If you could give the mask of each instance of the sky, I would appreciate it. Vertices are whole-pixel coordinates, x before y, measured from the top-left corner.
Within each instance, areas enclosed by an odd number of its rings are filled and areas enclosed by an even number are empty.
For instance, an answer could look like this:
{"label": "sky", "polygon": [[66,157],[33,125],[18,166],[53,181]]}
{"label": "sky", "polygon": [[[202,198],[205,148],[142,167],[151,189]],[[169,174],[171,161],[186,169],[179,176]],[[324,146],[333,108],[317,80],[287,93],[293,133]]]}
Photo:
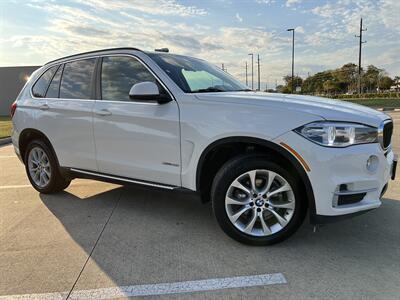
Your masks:
{"label": "sky", "polygon": [[0,66],[39,65],[60,57],[86,51],[116,47],[135,47],[145,50],[166,47],[173,53],[188,55],[205,59],[219,66],[223,63],[228,72],[244,82],[246,60],[249,65],[249,82],[251,69],[251,57],[247,54],[254,53],[254,79],[256,83],[256,56],[260,54],[260,64],[262,88],[267,84],[269,88],[282,83],[282,77],[291,73],[291,52],[292,34],[285,29],[295,28],[295,74],[304,77],[323,70],[337,68],[348,62],[358,63],[358,30],[361,16],[366,30],[363,34],[367,43],[363,44],[363,67],[373,64],[386,70],[390,76],[400,75],[400,0],[207,0],[115,0],[111,1],[93,0],[48,1],[36,0],[0,0]]}

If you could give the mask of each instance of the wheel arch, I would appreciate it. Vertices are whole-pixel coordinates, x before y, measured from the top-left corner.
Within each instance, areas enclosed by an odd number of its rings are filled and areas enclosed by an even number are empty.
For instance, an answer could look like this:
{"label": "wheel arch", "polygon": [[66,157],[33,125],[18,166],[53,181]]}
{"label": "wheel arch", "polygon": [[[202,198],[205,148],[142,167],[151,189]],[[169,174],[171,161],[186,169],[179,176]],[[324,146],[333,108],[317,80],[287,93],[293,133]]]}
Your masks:
{"label": "wheel arch", "polygon": [[[197,164],[196,173],[196,190],[202,194],[204,203],[209,200],[207,193],[207,191],[210,187],[210,182],[218,170],[227,160],[241,154],[251,153],[258,154],[264,154],[268,156],[273,156],[282,162],[288,163],[296,172],[307,196],[308,203],[308,208],[310,212],[310,219],[312,220],[314,215],[316,214],[314,194],[310,180],[304,168],[295,156],[285,148],[271,141],[269,141],[258,138],[242,136],[237,137],[227,137],[215,141],[206,147],[201,154]],[[213,161],[213,158],[218,159],[218,153],[222,153],[224,149],[229,148],[230,152],[227,156],[229,157],[216,165]],[[206,172],[211,167],[210,172]]]}
{"label": "wheel arch", "polygon": [[56,160],[57,165],[59,166],[59,164],[58,159],[53,146],[52,145],[52,144],[46,135],[42,132],[36,129],[32,128],[25,128],[19,135],[18,145],[21,157],[24,164],[25,164],[25,154],[27,147],[32,140],[39,139],[46,143],[49,147]]}

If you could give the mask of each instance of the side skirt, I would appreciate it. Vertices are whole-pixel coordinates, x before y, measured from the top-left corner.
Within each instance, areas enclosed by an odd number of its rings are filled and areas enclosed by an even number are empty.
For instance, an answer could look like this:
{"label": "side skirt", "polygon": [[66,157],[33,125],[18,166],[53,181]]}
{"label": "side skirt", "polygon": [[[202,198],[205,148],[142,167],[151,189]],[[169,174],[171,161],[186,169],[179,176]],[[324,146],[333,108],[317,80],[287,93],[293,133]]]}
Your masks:
{"label": "side skirt", "polygon": [[66,175],[71,179],[76,178],[82,178],[95,180],[125,185],[143,186],[151,188],[169,190],[184,192],[193,193],[197,193],[189,189],[171,185],[167,185],[159,183],[152,182],[135,179],[108,174],[97,172],[85,170],[74,168],[68,168],[62,167],[62,173]]}

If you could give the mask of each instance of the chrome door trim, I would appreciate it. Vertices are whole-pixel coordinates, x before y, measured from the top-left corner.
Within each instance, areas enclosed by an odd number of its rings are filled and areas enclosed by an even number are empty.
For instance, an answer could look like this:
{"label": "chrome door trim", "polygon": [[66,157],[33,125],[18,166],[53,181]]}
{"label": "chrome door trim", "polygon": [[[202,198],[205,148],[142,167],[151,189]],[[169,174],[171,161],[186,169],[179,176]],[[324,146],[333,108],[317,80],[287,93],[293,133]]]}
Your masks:
{"label": "chrome door trim", "polygon": [[175,186],[165,185],[157,183],[152,183],[144,181],[126,178],[112,175],[108,175],[90,171],[83,170],[72,168],[70,168],[71,171],[84,174],[111,179],[114,180],[132,183],[147,186],[155,187],[169,190],[173,190],[180,187]]}

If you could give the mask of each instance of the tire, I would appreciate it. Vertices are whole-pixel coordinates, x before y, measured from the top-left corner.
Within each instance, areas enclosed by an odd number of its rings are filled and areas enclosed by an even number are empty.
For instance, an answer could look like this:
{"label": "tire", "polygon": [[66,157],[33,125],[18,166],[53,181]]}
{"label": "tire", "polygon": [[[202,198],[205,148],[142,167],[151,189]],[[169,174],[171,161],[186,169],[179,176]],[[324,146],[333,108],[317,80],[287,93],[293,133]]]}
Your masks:
{"label": "tire", "polygon": [[[211,190],[211,196],[214,214],[222,230],[229,236],[237,241],[245,244],[263,246],[278,243],[291,236],[300,226],[305,218],[307,207],[307,202],[299,192],[297,181],[295,176],[269,158],[261,155],[245,155],[232,159],[223,165],[214,178]],[[269,180],[272,181],[267,192]],[[253,177],[254,185],[250,184]]]}
{"label": "tire", "polygon": [[[29,180],[32,186],[41,193],[47,194],[56,193],[61,191],[68,187],[71,181],[63,178],[60,172],[57,160],[49,146],[43,140],[33,140],[28,145],[26,150],[24,159],[26,172]],[[39,160],[41,156],[43,159]],[[35,172],[39,167],[40,169]]]}

